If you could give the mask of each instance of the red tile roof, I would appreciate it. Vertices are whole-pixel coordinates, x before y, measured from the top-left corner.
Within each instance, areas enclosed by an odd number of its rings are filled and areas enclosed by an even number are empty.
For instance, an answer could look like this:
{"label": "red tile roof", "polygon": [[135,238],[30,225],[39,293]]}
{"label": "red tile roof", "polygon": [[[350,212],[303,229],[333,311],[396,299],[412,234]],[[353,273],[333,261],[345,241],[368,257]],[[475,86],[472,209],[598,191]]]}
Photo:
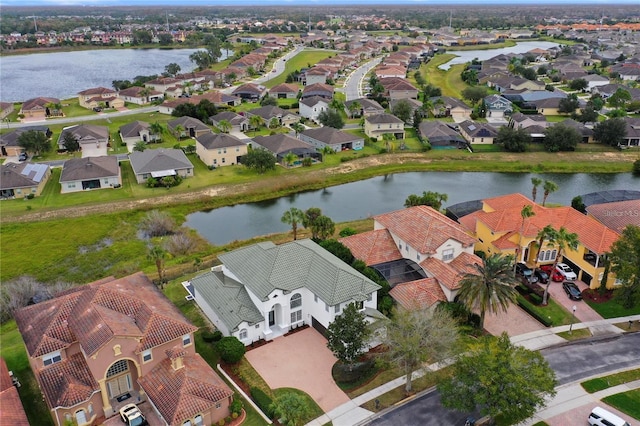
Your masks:
{"label": "red tile roof", "polygon": [[422,254],[432,254],[450,238],[461,243],[463,247],[469,247],[475,243],[476,239],[468,235],[460,225],[439,212],[428,206],[417,206],[384,214],[375,217],[373,219]]}
{"label": "red tile roof", "polygon": [[184,420],[193,417],[194,413],[204,412],[210,408],[216,403],[232,396],[233,392],[199,355],[195,354],[191,356],[184,356],[182,369],[174,370],[170,358],[165,359],[161,362],[150,372],[137,381],[158,409],[165,420],[171,425],[182,425]]}
{"label": "red tile roof", "polygon": [[458,271],[448,264],[436,258],[431,257],[426,259],[420,263],[420,266],[430,275],[437,279],[439,283],[450,290],[454,290],[459,288],[459,284],[463,274]]}
{"label": "red tile roof", "polygon": [[94,392],[99,390],[99,386],[90,371],[82,353],[76,353],[70,357],[43,369],[39,370],[35,372],[48,405],[52,408],[59,407],[70,407],[80,403],[89,399]]}
{"label": "red tile roof", "polygon": [[350,249],[355,258],[362,260],[367,266],[375,265],[391,261],[402,259],[402,256],[388,231],[384,230],[376,230],[362,233],[339,239],[340,242]]}
{"label": "red tile roof", "polygon": [[18,426],[29,426],[29,423],[17,390],[14,386],[4,359],[0,357],[0,416],[2,424]]}
{"label": "red tile roof", "polygon": [[404,308],[410,310],[415,309],[419,309],[432,306],[441,301],[446,301],[447,299],[438,282],[435,278],[427,278],[419,280],[398,284],[389,292],[390,296],[394,299]]}

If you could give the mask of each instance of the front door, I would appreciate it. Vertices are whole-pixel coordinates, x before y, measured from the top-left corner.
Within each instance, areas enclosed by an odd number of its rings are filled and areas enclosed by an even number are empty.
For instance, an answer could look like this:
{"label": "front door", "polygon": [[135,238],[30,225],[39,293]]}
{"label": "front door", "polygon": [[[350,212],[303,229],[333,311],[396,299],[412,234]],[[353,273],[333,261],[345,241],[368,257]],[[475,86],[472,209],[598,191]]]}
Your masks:
{"label": "front door", "polygon": [[275,311],[273,310],[272,309],[269,313],[268,324],[269,322],[269,327],[274,326],[275,324]]}
{"label": "front door", "polygon": [[110,398],[114,398],[127,392],[131,390],[131,378],[130,374],[126,374],[114,379],[107,382],[108,390],[109,390]]}

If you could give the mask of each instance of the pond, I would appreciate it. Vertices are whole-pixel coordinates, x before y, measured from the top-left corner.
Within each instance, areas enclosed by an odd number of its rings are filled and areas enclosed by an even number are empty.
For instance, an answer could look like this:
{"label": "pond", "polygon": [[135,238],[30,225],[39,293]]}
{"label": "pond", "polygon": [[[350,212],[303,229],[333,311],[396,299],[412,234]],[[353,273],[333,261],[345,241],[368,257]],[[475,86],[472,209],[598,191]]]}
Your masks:
{"label": "pond", "polygon": [[[590,192],[614,189],[640,189],[640,179],[630,174],[539,174],[517,173],[455,172],[414,172],[387,175],[318,190],[300,193],[256,203],[250,203],[194,213],[188,216],[185,226],[195,229],[204,238],[214,245],[223,245],[235,240],[243,240],[266,234],[285,232],[291,227],[279,221],[283,213],[292,206],[304,210],[310,207],[318,207],[336,223],[366,218],[403,208],[404,202],[408,195],[431,191],[448,194],[444,207],[462,202],[519,192],[531,198],[531,177],[535,176],[558,183],[559,190],[549,196],[547,203],[570,205],[572,197]],[[537,201],[541,202],[543,190],[539,188]]]}
{"label": "pond", "polygon": [[481,50],[449,51],[446,52],[455,55],[457,57],[437,67],[443,70],[448,70],[452,65],[469,63],[475,58],[481,61],[487,60],[502,54],[517,53],[515,54],[524,53],[537,48],[544,49],[559,46],[559,43],[540,41],[530,41],[528,42],[519,42],[514,46],[495,49]]}

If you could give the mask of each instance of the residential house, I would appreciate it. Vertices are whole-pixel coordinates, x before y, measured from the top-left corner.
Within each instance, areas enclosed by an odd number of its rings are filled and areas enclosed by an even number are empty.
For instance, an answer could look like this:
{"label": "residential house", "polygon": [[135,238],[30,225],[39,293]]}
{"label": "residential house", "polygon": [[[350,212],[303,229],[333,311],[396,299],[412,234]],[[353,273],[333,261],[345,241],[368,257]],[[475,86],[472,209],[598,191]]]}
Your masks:
{"label": "residential house", "polygon": [[139,105],[144,105],[153,102],[158,101],[163,99],[163,93],[149,88],[145,88],[137,86],[133,86],[121,90],[117,92],[117,96],[125,102],[131,103]]}
{"label": "residential house", "polygon": [[183,116],[168,122],[167,125],[170,131],[179,138],[185,137],[196,138],[204,134],[209,133],[212,131],[205,123],[195,118],[188,116]]}
{"label": "residential house", "polygon": [[123,143],[127,145],[128,152],[132,152],[137,142],[144,142],[146,143],[153,142],[160,139],[160,135],[153,134],[150,129],[150,124],[142,121],[135,121],[120,127],[119,132]]}
{"label": "residential house", "polygon": [[90,109],[101,107],[110,108],[119,108],[124,107],[124,100],[118,97],[118,94],[115,90],[102,87],[97,87],[78,92],[79,106]]}
{"label": "residential house", "polygon": [[247,117],[230,111],[224,111],[213,116],[209,118],[211,124],[216,127],[220,128],[219,124],[223,121],[227,121],[231,126],[230,131],[244,132],[248,130],[250,125]]}
{"label": "residential house", "polygon": [[205,165],[212,167],[219,167],[227,165],[233,165],[238,164],[240,157],[247,154],[247,144],[233,135],[222,133],[207,133],[196,138],[196,153]]}
{"label": "residential house", "polygon": [[420,134],[424,140],[428,141],[432,147],[453,147],[457,148],[466,147],[468,143],[452,126],[439,120],[433,121],[424,121],[419,124],[419,128]]}
{"label": "residential house", "polygon": [[405,79],[407,74],[407,66],[403,65],[388,65],[382,64],[375,68],[374,72],[377,78],[380,80],[388,78],[396,78]]}
{"label": "residential house", "polygon": [[109,277],[75,288],[49,300],[20,309],[14,316],[25,344],[30,364],[56,425],[76,424],[80,426],[100,424],[107,418],[118,416],[118,410],[128,403],[149,403],[164,425],[215,424],[230,415],[229,406],[232,400],[233,392],[196,351],[194,345],[194,334],[197,330],[143,273],[138,273],[117,279]]}
{"label": "residential house", "polygon": [[247,83],[239,86],[233,90],[232,95],[241,98],[242,100],[246,100],[254,102],[264,97],[267,93],[267,89],[265,86],[259,85],[252,83]]}
{"label": "residential house", "polygon": [[[372,99],[364,98],[357,98],[359,99],[349,100],[344,103],[347,114],[352,118],[355,117],[369,116],[370,115],[384,113],[385,109],[376,101]],[[351,106],[355,104],[355,107]]]}
{"label": "residential house", "polygon": [[279,163],[284,163],[284,157],[289,153],[293,153],[301,160],[308,157],[314,159],[320,159],[321,155],[315,150],[313,146],[299,139],[287,134],[276,134],[274,135],[253,137],[253,144],[257,145],[261,148],[268,150],[274,155]]}
{"label": "residential house", "polygon": [[281,83],[269,89],[269,96],[278,99],[295,99],[300,91],[297,85],[293,84],[285,83]]}
{"label": "residential house", "polygon": [[88,124],[81,124],[63,128],[58,140],[58,149],[62,150],[66,149],[64,144],[66,136],[70,135],[79,143],[82,153],[82,157],[91,157],[106,156],[110,139],[109,131],[108,127]]}
{"label": "residential house", "polygon": [[4,358],[0,358],[0,407],[2,407],[2,415],[3,423],[19,426],[30,426],[17,389],[21,386],[18,378],[13,376],[13,372],[9,371]]}
{"label": "residential house", "polygon": [[62,115],[60,110],[56,109],[56,105],[60,105],[60,99],[48,97],[38,97],[25,101],[20,108],[19,114],[23,115],[25,120],[31,121],[34,120],[44,120],[48,117]]}
{"label": "residential house", "polygon": [[146,183],[149,178],[158,179],[169,176],[179,176],[183,178],[194,176],[194,167],[182,150],[178,149],[160,148],[162,149],[148,149],[144,151],[134,151],[129,154],[130,163],[137,181],[139,184]]}
{"label": "residential house", "polygon": [[299,112],[300,116],[311,120],[318,123],[318,118],[321,113],[329,109],[329,102],[327,99],[317,96],[307,98],[299,100]]}
{"label": "residential house", "polygon": [[174,78],[168,77],[164,77],[156,79],[144,83],[144,86],[151,89],[155,91],[171,97],[176,97],[180,96],[183,92],[182,85],[182,80]]}
{"label": "residential house", "polygon": [[364,146],[364,138],[353,134],[326,126],[323,127],[306,129],[298,135],[299,139],[312,145],[319,151],[321,151],[328,146],[336,152],[347,150],[361,150]]}
{"label": "residential house", "polygon": [[561,115],[559,111],[560,104],[561,98],[550,98],[546,99],[542,99],[534,102],[533,103],[536,107],[539,114],[546,116]]}
{"label": "residential house", "polygon": [[31,194],[34,196],[39,196],[43,190],[51,174],[50,167],[46,164],[23,162],[17,163],[9,162],[1,165],[0,195],[0,199],[15,198],[24,198]]}
{"label": "residential house", "polygon": [[325,68],[317,66],[307,69],[304,73],[304,81],[303,79],[305,85],[321,84],[325,84],[328,78],[332,75],[331,71]]}
{"label": "residential house", "polygon": [[61,185],[61,193],[66,193],[77,192],[88,190],[110,188],[119,188],[122,184],[121,171],[116,156],[99,156],[97,157],[88,157],[69,159],[64,162],[59,182]]}
{"label": "residential house", "polygon": [[262,107],[250,110],[246,113],[248,118],[252,116],[259,116],[263,119],[266,126],[271,127],[272,122],[277,122],[279,126],[288,126],[300,121],[300,116],[294,113],[276,106],[267,105]]}
{"label": "residential house", "polygon": [[[533,202],[521,194],[516,193],[482,200],[482,209],[461,217],[459,221],[478,240],[475,249],[489,255],[496,253],[515,256],[517,262],[523,262],[530,265],[551,264],[556,260],[559,248],[547,240],[539,249],[537,234],[546,226],[551,224],[557,231],[563,226],[569,233],[577,233],[579,244],[576,250],[568,249],[563,251],[562,261],[570,266],[576,273],[578,278],[594,288],[599,287],[604,271],[604,256],[609,252],[613,243],[619,238],[618,234],[591,217],[587,216],[568,206],[556,207],[544,207]],[[531,206],[535,215],[523,221],[521,211],[527,205]],[[611,274],[607,283],[608,289],[615,284],[615,276]]]}
{"label": "residential house", "polygon": [[463,227],[431,207],[425,206],[417,206],[379,215],[374,217],[374,230],[339,239],[339,241],[349,248],[354,256],[379,272],[388,281],[392,288],[390,295],[404,307],[410,309],[426,306],[430,307],[442,301],[454,301],[460,286],[460,282],[466,273],[472,273],[475,268],[472,264],[482,264],[482,260],[474,254],[474,246],[476,239],[468,235]]}
{"label": "residential house", "polygon": [[193,278],[188,284],[196,302],[211,322],[225,335],[233,335],[246,345],[261,340],[270,340],[304,324],[311,325],[323,334],[336,317],[352,302],[371,322],[382,315],[376,310],[379,286],[309,239],[294,241],[276,246],[271,242],[264,242],[238,249],[218,256],[223,265],[213,267],[211,271]]}
{"label": "residential house", "polygon": [[4,119],[9,115],[14,112],[14,104],[10,102],[0,102],[0,120]]}
{"label": "residential house", "polygon": [[459,132],[466,140],[468,142],[472,144],[493,144],[498,132],[493,126],[487,123],[476,122],[470,120],[466,120],[459,124]]}
{"label": "residential house", "polygon": [[317,96],[329,100],[333,98],[334,87],[327,84],[319,83],[315,83],[304,87],[301,98],[305,99]]}
{"label": "residential house", "polygon": [[511,101],[499,95],[494,94],[488,96],[484,98],[484,101],[486,109],[486,116],[489,118],[503,118],[512,114],[513,110],[513,105]]}
{"label": "residential house", "polygon": [[629,117],[625,117],[626,131],[625,135],[622,142],[621,141],[620,147],[625,148],[635,147],[636,148],[640,147],[640,118]]}
{"label": "residential house", "polygon": [[432,106],[431,112],[436,118],[445,117],[451,117],[455,122],[459,122],[470,119],[473,109],[460,100],[455,98],[444,96],[440,96],[438,97],[433,97],[429,98]]}
{"label": "residential house", "polygon": [[582,78],[587,82],[588,86],[585,90],[588,92],[592,92],[595,87],[603,86],[610,84],[610,80],[606,77],[596,74],[590,74]]}
{"label": "residential house", "polygon": [[510,119],[509,125],[514,128],[523,128],[525,129],[532,126],[539,126],[545,128],[550,124],[547,121],[545,116],[540,114],[531,114],[513,113]]}
{"label": "residential house", "polygon": [[578,122],[572,119],[567,119],[561,122],[555,124],[557,125],[561,125],[573,128],[579,132],[582,137],[582,143],[595,143],[594,136],[594,132],[592,128],[585,126],[585,123]]}
{"label": "residential house", "polygon": [[207,100],[212,103],[217,107],[237,106],[241,103],[241,99],[239,97],[228,95],[219,91],[214,90],[200,95],[193,95],[187,99],[186,97],[164,101],[159,107],[159,112],[164,114],[171,115],[175,108],[179,105],[186,103],[197,105],[203,100]]}
{"label": "residential house", "polygon": [[382,138],[384,134],[392,134],[397,139],[404,139],[405,137],[404,122],[400,119],[390,114],[384,113],[380,114],[376,114],[365,117],[364,134],[371,138]]}
{"label": "residential house", "polygon": [[382,78],[378,81],[384,88],[384,95],[391,100],[408,99],[417,99],[419,90],[405,79],[396,77],[390,77],[388,78]]}
{"label": "residential house", "polygon": [[587,214],[618,234],[621,234],[626,226],[632,225],[640,227],[640,199],[592,204],[586,207]]}
{"label": "residential house", "polygon": [[17,156],[26,150],[19,144],[19,139],[22,134],[29,131],[35,131],[44,134],[47,138],[51,138],[52,132],[48,126],[31,126],[27,127],[22,127],[0,135],[0,156]]}

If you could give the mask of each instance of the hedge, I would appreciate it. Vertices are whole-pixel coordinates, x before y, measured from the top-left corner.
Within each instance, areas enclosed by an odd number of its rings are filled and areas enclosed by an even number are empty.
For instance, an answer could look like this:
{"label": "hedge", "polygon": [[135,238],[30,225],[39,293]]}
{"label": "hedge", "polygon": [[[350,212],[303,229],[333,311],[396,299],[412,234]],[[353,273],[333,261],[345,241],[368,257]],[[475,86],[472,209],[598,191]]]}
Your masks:
{"label": "hedge", "polygon": [[552,323],[549,319],[539,314],[531,303],[522,297],[518,295],[517,301],[518,305],[524,310],[541,323],[546,327],[551,327]]}
{"label": "hedge", "polygon": [[256,404],[269,418],[273,418],[274,414],[272,408],[273,400],[266,394],[260,389],[255,387],[251,387],[250,390],[251,396]]}

